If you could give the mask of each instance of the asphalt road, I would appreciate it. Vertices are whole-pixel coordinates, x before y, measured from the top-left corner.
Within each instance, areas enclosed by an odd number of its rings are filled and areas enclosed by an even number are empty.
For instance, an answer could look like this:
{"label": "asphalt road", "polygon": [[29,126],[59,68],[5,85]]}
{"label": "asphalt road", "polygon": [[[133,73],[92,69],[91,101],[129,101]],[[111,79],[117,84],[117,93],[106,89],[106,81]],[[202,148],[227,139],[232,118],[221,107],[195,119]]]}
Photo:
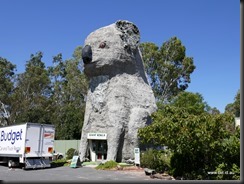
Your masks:
{"label": "asphalt road", "polygon": [[125,181],[140,182],[140,183],[145,182],[145,183],[157,181],[157,180],[151,178],[145,175],[144,171],[119,171],[97,170],[89,166],[85,166],[77,168],[71,168],[67,166],[53,168],[49,168],[32,170],[33,169],[27,170],[23,170],[20,168],[10,169],[6,166],[0,164],[0,179],[3,183],[8,182],[49,182],[47,183],[54,182],[84,182],[121,182]]}

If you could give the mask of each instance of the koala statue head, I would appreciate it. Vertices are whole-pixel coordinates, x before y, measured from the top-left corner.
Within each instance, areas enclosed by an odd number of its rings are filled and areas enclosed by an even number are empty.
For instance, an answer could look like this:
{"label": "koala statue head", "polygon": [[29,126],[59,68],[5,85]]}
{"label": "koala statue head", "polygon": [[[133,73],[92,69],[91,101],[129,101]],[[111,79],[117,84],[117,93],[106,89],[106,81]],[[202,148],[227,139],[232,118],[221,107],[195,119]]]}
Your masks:
{"label": "koala statue head", "polygon": [[142,61],[138,46],[140,39],[140,34],[138,29],[133,23],[124,20],[120,20],[112,24],[101,28],[89,34],[85,41],[85,45],[82,50],[82,57],[84,64],[84,73],[89,77],[97,76],[102,75],[106,75],[113,76],[117,74],[124,73],[134,74],[138,72],[138,68],[142,67]]}

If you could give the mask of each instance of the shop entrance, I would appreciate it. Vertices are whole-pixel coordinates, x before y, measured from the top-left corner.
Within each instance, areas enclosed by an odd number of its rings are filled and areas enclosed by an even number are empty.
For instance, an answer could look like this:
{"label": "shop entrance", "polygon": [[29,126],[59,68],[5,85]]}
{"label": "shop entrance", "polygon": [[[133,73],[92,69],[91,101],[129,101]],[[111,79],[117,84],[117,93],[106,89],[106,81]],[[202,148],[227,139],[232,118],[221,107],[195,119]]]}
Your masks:
{"label": "shop entrance", "polygon": [[106,160],[107,158],[107,140],[92,140],[92,150],[94,154],[95,152],[95,160]]}

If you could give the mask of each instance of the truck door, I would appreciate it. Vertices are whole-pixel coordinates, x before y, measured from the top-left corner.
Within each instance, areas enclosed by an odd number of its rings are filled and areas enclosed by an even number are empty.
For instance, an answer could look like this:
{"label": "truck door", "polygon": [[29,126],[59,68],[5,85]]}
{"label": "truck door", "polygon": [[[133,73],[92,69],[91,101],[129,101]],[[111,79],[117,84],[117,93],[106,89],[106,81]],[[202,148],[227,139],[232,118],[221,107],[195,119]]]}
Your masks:
{"label": "truck door", "polygon": [[41,132],[40,125],[38,124],[27,124],[26,137],[25,152],[25,156],[28,157],[40,157],[41,155]]}
{"label": "truck door", "polygon": [[51,126],[47,125],[43,125],[42,128],[42,146],[41,144],[42,152],[42,156],[45,157],[51,157],[53,152],[54,143],[54,139],[55,131],[54,126],[50,125]]}

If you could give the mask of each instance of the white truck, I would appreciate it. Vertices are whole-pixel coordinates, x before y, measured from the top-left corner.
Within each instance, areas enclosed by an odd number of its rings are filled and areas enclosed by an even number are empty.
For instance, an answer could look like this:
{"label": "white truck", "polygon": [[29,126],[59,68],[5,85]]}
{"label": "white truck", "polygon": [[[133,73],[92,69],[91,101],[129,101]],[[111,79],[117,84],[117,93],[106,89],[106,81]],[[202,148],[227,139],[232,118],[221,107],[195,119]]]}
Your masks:
{"label": "white truck", "polygon": [[10,168],[14,166],[23,165],[22,169],[34,168],[32,169],[39,168],[51,167],[50,163],[53,157],[55,129],[53,125],[46,124],[27,123],[23,124],[17,125],[12,126],[0,127],[0,163],[8,163],[8,167]]}

